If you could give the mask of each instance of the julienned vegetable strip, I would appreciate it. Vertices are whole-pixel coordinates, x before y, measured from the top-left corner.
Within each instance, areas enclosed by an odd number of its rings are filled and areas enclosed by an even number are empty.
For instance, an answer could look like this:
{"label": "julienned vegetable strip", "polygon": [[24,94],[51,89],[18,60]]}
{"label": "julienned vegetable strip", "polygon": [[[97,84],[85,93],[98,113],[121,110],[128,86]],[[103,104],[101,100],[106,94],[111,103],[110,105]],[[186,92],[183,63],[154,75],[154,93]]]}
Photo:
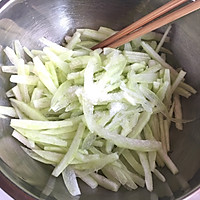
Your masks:
{"label": "julienned vegetable strip", "polygon": [[[179,95],[187,98],[197,91],[184,82],[185,71],[178,72],[167,63],[166,57],[157,53],[154,49],[170,53],[169,49],[162,48],[163,42],[169,41],[167,34],[169,27],[164,35],[152,32],[134,40],[117,49],[107,48],[92,51],[90,48],[115,32],[110,29],[101,26],[98,31],[87,29],[78,29],[72,37],[65,37],[67,45],[61,46],[44,38],[40,40],[46,47],[42,50],[30,50],[20,45],[19,41],[15,41],[13,50],[7,46],[4,50],[13,65],[7,66],[2,66],[2,70],[7,73],[12,73],[10,81],[17,84],[6,92],[12,106],[0,106],[0,117],[4,118],[8,116],[17,119],[11,119],[10,125],[14,130],[12,135],[26,147],[21,147],[29,156],[38,161],[55,167],[51,175],[56,177],[62,174],[66,186],[71,195],[80,195],[80,190],[78,185],[77,178],[81,179],[93,189],[99,185],[113,191],[117,191],[121,185],[127,188],[136,190],[138,186],[146,187],[149,191],[153,190],[152,172],[162,181],[166,181],[164,177],[158,170],[157,166],[163,167],[165,163],[174,175],[179,171],[167,154],[170,149],[169,131],[171,122],[176,122],[177,129],[182,129],[182,113]],[[29,61],[24,60],[28,55]],[[158,47],[156,41],[160,41]],[[177,119],[173,118],[174,114]]]}
{"label": "julienned vegetable strip", "polygon": [[78,127],[77,132],[68,151],[62,159],[60,163],[56,167],[52,173],[52,175],[56,176],[57,177],[61,174],[64,169],[68,166],[73,159],[75,155],[78,150],[82,137],[83,133],[84,133],[85,127],[81,122]]}

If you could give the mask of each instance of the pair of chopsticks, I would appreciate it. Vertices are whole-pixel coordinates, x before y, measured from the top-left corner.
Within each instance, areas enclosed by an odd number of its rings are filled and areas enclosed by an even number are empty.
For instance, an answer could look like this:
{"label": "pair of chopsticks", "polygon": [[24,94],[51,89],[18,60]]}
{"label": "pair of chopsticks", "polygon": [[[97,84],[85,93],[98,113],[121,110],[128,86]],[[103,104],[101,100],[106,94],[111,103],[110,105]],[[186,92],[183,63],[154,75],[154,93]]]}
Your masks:
{"label": "pair of chopsticks", "polygon": [[153,20],[161,16],[184,3],[188,2],[188,0],[171,0],[171,1],[167,3],[159,8],[135,22],[123,29],[107,39],[92,47],[93,50],[99,48],[110,47],[115,48],[120,46],[128,42],[158,28],[178,19],[186,15],[199,9],[200,9],[200,0],[197,0],[188,4],[169,14],[154,21]]}

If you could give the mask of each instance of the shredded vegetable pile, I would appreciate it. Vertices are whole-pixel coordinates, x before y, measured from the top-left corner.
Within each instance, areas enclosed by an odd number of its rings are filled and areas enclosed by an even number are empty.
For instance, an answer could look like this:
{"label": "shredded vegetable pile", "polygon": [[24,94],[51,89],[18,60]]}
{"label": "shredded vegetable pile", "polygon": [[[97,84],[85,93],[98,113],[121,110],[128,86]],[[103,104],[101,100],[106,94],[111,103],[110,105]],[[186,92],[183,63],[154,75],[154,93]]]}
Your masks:
{"label": "shredded vegetable pile", "polygon": [[22,149],[35,160],[55,167],[51,175],[57,177],[62,174],[66,187],[72,196],[81,195],[77,180],[79,178],[93,189],[99,185],[112,191],[118,191],[121,185],[130,190],[145,186],[149,191],[153,190],[152,174],[162,181],[166,179],[157,168],[166,165],[174,175],[179,171],[168,155],[170,150],[169,131],[171,123],[175,123],[177,128],[183,130],[183,125],[180,96],[188,98],[192,94],[197,93],[194,89],[183,81],[186,74],[183,70],[174,70],[166,61],[166,54],[173,54],[162,45],[170,39],[167,35],[171,27],[167,29],[165,34],[151,32],[116,49],[109,48],[99,49],[92,51],[91,47],[115,33],[115,31],[101,26],[98,31],[89,29],[77,29],[72,37],[66,35],[63,47],[44,38],[40,40],[45,46],[42,50],[31,50],[21,45],[19,41],[14,41],[14,50],[8,46],[4,50],[12,65],[1,67],[2,71],[11,74],[10,81],[16,85],[6,92],[12,107],[0,106],[1,117],[12,116],[10,125],[14,130],[12,135],[23,144]]}

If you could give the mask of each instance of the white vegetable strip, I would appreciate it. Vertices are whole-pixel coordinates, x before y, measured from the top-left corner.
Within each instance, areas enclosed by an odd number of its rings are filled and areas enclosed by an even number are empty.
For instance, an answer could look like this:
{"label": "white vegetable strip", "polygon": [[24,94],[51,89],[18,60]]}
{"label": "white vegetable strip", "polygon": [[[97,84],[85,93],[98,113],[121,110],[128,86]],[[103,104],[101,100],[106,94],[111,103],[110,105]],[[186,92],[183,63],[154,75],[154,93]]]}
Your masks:
{"label": "white vegetable strip", "polygon": [[12,90],[12,88],[6,92],[6,96],[9,98],[14,97],[15,96]]}
{"label": "white vegetable strip", "polygon": [[24,59],[24,53],[23,48],[20,42],[18,41],[20,40],[15,40],[14,42],[14,46],[17,57],[20,58]]}
{"label": "white vegetable strip", "polygon": [[[174,94],[174,110],[175,118],[178,119],[182,120],[182,110],[180,100],[180,96],[176,94]],[[183,130],[183,124],[180,122],[176,122],[176,128],[180,130]]]}
{"label": "white vegetable strip", "polygon": [[160,112],[158,115],[159,120],[160,134],[161,137],[160,137],[162,145],[163,150],[166,152],[167,152],[167,147],[165,135],[164,122],[163,116]]}
{"label": "white vegetable strip", "polygon": [[156,53],[151,47],[151,46],[146,43],[142,41],[141,44],[144,49],[151,57],[157,61],[164,67],[170,69],[170,71],[171,71],[173,75],[177,75],[177,74],[176,70],[175,70],[160,57],[159,54]]}
{"label": "white vegetable strip", "polygon": [[158,149],[158,153],[161,158],[165,163],[169,169],[170,169],[173,174],[174,174],[178,173],[178,169],[177,168],[170,158],[169,157],[163,150],[164,149],[160,149],[159,151]]}
{"label": "white vegetable strip", "polygon": [[78,127],[77,133],[76,134],[68,151],[65,155],[61,161],[56,167],[53,171],[52,174],[53,175],[56,177],[58,177],[62,172],[70,163],[73,159],[79,147],[85,127],[81,122]]}
{"label": "white vegetable strip", "polygon": [[168,120],[165,119],[163,122],[164,128],[165,137],[166,143],[167,152],[170,151],[170,146],[169,131],[169,125]]}
{"label": "white vegetable strip", "polygon": [[98,183],[93,179],[95,178],[93,178],[89,175],[85,175],[85,173],[81,172],[83,171],[75,170],[75,172],[77,176],[78,177],[84,182],[88,185],[93,189],[97,187],[98,185]]}
{"label": "white vegetable strip", "polygon": [[59,44],[53,42],[43,37],[39,39],[40,41],[41,42],[47,46],[52,48],[53,49],[58,53],[64,53],[70,51],[64,47],[59,45]]}
{"label": "white vegetable strip", "polygon": [[175,91],[175,93],[180,95],[181,96],[186,97],[184,98],[189,98],[192,94],[186,90],[181,87],[178,86]]}
{"label": "white vegetable strip", "polygon": [[165,165],[164,161],[163,161],[159,155],[158,153],[156,157],[156,162],[159,167],[164,167]]}
{"label": "white vegetable strip", "polygon": [[[142,36],[142,39],[145,40],[151,40],[160,41],[162,39],[163,35],[162,33],[158,33],[153,31],[151,32],[150,32]],[[165,42],[169,42],[170,41],[170,37],[167,36],[165,39]]]}
{"label": "white vegetable strip", "polygon": [[164,34],[163,35],[163,36],[158,45],[155,51],[158,53],[160,50],[160,49],[164,43],[168,34],[172,27],[173,26],[169,25]]}
{"label": "white vegetable strip", "polygon": [[170,94],[172,94],[178,86],[183,79],[186,74],[187,73],[181,70],[173,83],[171,87],[171,88]]}
{"label": "white vegetable strip", "polygon": [[196,94],[197,92],[193,87],[189,85],[184,82],[182,82],[180,83],[180,87],[181,87],[190,92],[193,94]]}
{"label": "white vegetable strip", "polygon": [[92,173],[91,175],[93,179],[94,178],[99,185],[109,190],[117,192],[115,191],[118,191],[119,187],[116,183],[110,180],[103,176],[96,173]]}
{"label": "white vegetable strip", "polygon": [[2,71],[6,73],[17,74],[17,70],[18,71],[16,66],[15,65],[13,66],[1,66]]}
{"label": "white vegetable strip", "polygon": [[[165,153],[163,149],[160,148],[158,151],[158,157],[156,159],[160,160],[161,159],[164,161],[167,166],[171,171],[174,175],[175,174],[178,173],[178,169],[177,168],[170,158],[168,157],[167,153]],[[154,136],[153,138],[151,134],[149,134],[149,138],[150,136],[152,140],[155,140]],[[162,161],[158,162],[162,165],[160,166],[163,166]]]}
{"label": "white vegetable strip", "polygon": [[35,57],[34,56],[31,52],[27,47],[23,47],[24,52],[31,58]]}
{"label": "white vegetable strip", "polygon": [[15,53],[14,50],[9,47],[6,47],[4,50],[4,51],[12,64],[17,65],[19,59]]}
{"label": "white vegetable strip", "polygon": [[28,85],[37,85],[38,79],[38,77],[30,75],[31,76],[21,75],[11,75],[10,80],[10,82],[23,84]]}
{"label": "white vegetable strip", "polygon": [[101,26],[98,30],[98,32],[100,32],[108,35],[109,36],[113,35],[113,34],[117,32],[115,31],[110,28],[105,27]]}
{"label": "white vegetable strip", "polygon": [[12,134],[13,137],[16,138],[16,139],[27,147],[31,149],[33,148],[37,148],[36,147],[34,142],[31,142],[26,138],[18,132],[15,130],[14,130]]}
{"label": "white vegetable strip", "polygon": [[77,178],[76,180],[76,175],[74,171],[71,167],[68,166],[62,173],[63,179],[66,186],[69,192],[72,196],[76,196],[81,194],[80,189],[78,185]]}
{"label": "white vegetable strip", "polygon": [[17,115],[14,108],[6,106],[0,106],[0,114],[10,116],[11,117],[15,117],[16,119]]}
{"label": "white vegetable strip", "polygon": [[[115,173],[113,173],[113,170],[109,170],[105,169],[105,166],[102,170],[103,174],[110,180],[116,183],[120,189],[121,184],[120,183],[115,177]],[[122,181],[124,182],[123,179]]]}
{"label": "white vegetable strip", "polygon": [[144,187],[145,182],[144,179],[139,176],[128,170],[126,166],[119,160],[118,162],[121,168],[121,169],[126,176],[129,182],[132,186],[131,188],[134,189],[138,188],[137,187],[138,184],[140,187]]}
{"label": "white vegetable strip", "polygon": [[12,107],[14,108],[17,115],[19,119],[29,119],[24,113],[20,111],[16,105],[11,102]]}
{"label": "white vegetable strip", "polygon": [[146,153],[140,152],[138,152],[138,153],[140,160],[141,163],[143,167],[145,176],[145,183],[148,190],[151,191],[153,190],[153,186],[152,177],[151,171],[147,157]]}
{"label": "white vegetable strip", "polygon": [[158,122],[158,118],[157,114],[153,114],[155,115],[152,115],[150,120],[149,123],[152,130],[153,135],[157,141],[160,141],[160,137],[159,124],[156,122]]}
{"label": "white vegetable strip", "polygon": [[91,40],[91,39],[99,41],[101,41],[105,40],[108,36],[107,34],[100,32],[90,29],[83,29],[82,36],[83,37],[87,38]]}
{"label": "white vegetable strip", "polygon": [[155,168],[153,172],[157,177],[157,178],[161,180],[163,182],[167,181],[166,180],[164,176],[156,169]]}

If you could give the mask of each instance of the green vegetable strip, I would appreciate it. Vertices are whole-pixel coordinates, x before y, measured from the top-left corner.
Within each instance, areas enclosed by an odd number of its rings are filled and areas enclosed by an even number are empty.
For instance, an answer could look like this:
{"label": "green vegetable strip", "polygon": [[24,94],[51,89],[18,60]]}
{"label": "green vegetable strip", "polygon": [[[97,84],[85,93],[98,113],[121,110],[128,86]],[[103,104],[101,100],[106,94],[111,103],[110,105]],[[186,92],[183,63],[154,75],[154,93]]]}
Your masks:
{"label": "green vegetable strip", "polygon": [[73,159],[78,149],[84,132],[85,127],[81,122],[78,127],[77,133],[76,134],[68,151],[65,155],[61,161],[56,167],[53,171],[52,174],[53,176],[58,177],[62,172],[70,163]]}
{"label": "green vegetable strip", "polygon": [[136,126],[134,127],[132,132],[128,135],[130,138],[136,138],[141,132],[145,126],[148,122],[151,116],[151,113],[145,112],[143,112],[140,116]]}
{"label": "green vegetable strip", "polygon": [[143,176],[144,176],[144,171],[140,163],[138,163],[136,159],[134,157],[129,150],[124,150],[122,153],[123,156],[127,161],[133,168],[137,173]]}
{"label": "green vegetable strip", "polygon": [[35,131],[31,130],[23,129],[15,127],[15,129],[21,133],[23,135],[28,138],[32,140],[32,141],[39,142],[46,144],[50,144],[58,146],[66,147],[67,145],[67,141],[63,140],[53,136],[44,135],[40,134],[40,132],[39,131]]}
{"label": "green vegetable strip", "polygon": [[[43,50],[44,52],[53,63],[65,74],[69,73],[69,70],[68,63],[67,63],[63,61],[53,52],[47,47],[46,46]],[[34,62],[34,59],[33,60]]]}
{"label": "green vegetable strip", "polygon": [[17,127],[26,129],[35,130],[36,130],[53,129],[65,127],[67,130],[67,127],[72,126],[73,124],[71,120],[55,121],[43,121],[29,120],[15,119],[11,119],[11,121],[10,125],[13,127]]}
{"label": "green vegetable strip", "polygon": [[20,110],[31,119],[36,120],[46,121],[47,119],[37,110],[33,108],[27,104],[21,101],[19,101],[15,99],[10,99],[11,102],[18,107],[19,111]]}
{"label": "green vegetable strip", "polygon": [[154,151],[158,150],[161,146],[161,144],[160,142],[144,140],[134,139],[125,137],[120,135],[114,134],[109,133],[107,130],[97,126],[96,125],[95,130],[96,134],[103,138],[107,140],[109,140],[113,143],[119,147],[124,148],[141,151],[147,152],[145,151]]}
{"label": "green vegetable strip", "polygon": [[160,134],[159,127],[158,118],[157,114],[155,114],[151,116],[149,123],[152,130],[153,135],[157,141],[160,141]]}
{"label": "green vegetable strip", "polygon": [[41,134],[50,135],[55,135],[59,137],[59,135],[65,134],[65,135],[69,134],[70,135],[75,135],[74,132],[75,131],[77,130],[77,126],[69,126],[67,127],[58,128],[52,129],[48,129],[40,132]]}
{"label": "green vegetable strip", "polygon": [[[133,173],[127,169],[127,167],[122,163],[124,162],[118,161],[119,165],[120,165],[121,169],[125,174],[130,183],[132,182],[132,186],[133,186],[135,185],[136,187],[135,183],[140,186],[143,187],[144,187],[144,182],[143,178],[142,178],[139,176]],[[136,189],[137,187],[133,188],[131,189]]]}
{"label": "green vegetable strip", "polygon": [[80,38],[81,34],[79,32],[75,32],[73,36],[67,45],[66,48],[71,49],[73,49],[76,45],[77,43],[81,42]]}
{"label": "green vegetable strip", "polygon": [[35,68],[37,75],[42,82],[48,89],[53,95],[55,93],[57,89],[51,78],[51,76],[49,72],[48,72],[46,68],[42,62],[39,58],[40,57],[34,57],[33,60],[35,67]]}
{"label": "green vegetable strip", "polygon": [[33,149],[33,153],[34,152],[43,158],[50,161],[55,163],[59,163],[62,158],[63,158],[64,154],[53,152],[41,150],[37,150]]}
{"label": "green vegetable strip", "polygon": [[36,160],[45,164],[50,164],[54,166],[55,166],[56,163],[52,161],[48,160],[45,159],[37,154],[31,150],[28,149],[24,147],[21,147],[24,151],[25,152],[32,158]]}
{"label": "green vegetable strip", "polygon": [[101,169],[106,165],[115,161],[118,160],[119,157],[118,157],[117,153],[110,153],[112,154],[102,156],[102,157],[97,160],[92,161],[84,163],[78,164],[80,165],[75,165],[74,168],[80,170],[86,170],[85,173],[88,174]]}
{"label": "green vegetable strip", "polygon": [[47,68],[51,75],[53,81],[56,87],[59,87],[58,76],[57,78],[56,70],[54,64],[50,61],[46,62],[45,63],[45,67]]}
{"label": "green vegetable strip", "polygon": [[117,181],[116,180],[123,185],[125,185],[127,181],[127,178],[126,177],[119,167],[118,167],[113,164],[108,164],[110,165],[106,165],[102,170],[102,171],[105,175],[105,176],[113,181]]}
{"label": "green vegetable strip", "polygon": [[59,153],[65,154],[67,152],[68,148],[61,147],[57,146],[44,146],[44,150],[47,151],[49,151]]}
{"label": "green vegetable strip", "polygon": [[[29,103],[30,101],[30,97],[28,91],[28,86],[24,84],[17,84],[19,88],[21,95],[22,98],[24,102]],[[29,75],[29,71],[26,71],[24,63],[24,60],[20,59],[19,59],[16,66],[17,66],[18,71],[18,75],[23,75],[21,76],[28,75]]]}

